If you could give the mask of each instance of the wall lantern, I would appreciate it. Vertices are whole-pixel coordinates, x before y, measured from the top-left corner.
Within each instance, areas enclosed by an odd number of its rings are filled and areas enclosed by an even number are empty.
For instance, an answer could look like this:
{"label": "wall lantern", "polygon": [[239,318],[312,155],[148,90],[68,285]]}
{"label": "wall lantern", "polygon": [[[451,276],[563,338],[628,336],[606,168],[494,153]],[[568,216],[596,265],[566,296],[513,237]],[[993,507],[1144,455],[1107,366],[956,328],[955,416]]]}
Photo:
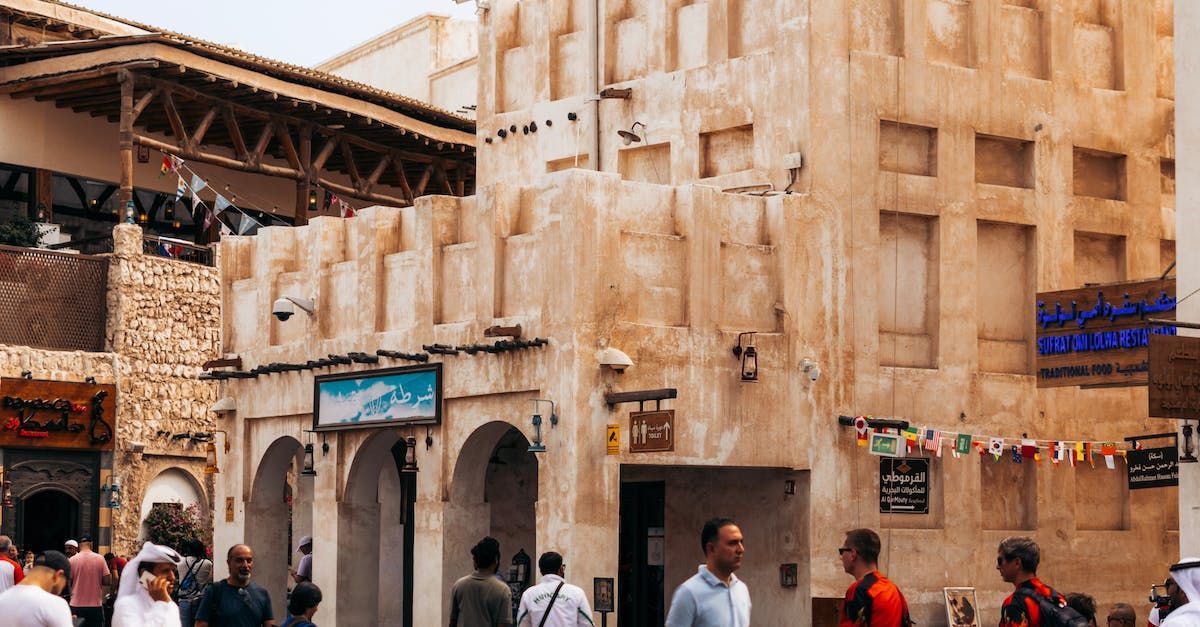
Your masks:
{"label": "wall lantern", "polygon": [[[122,494],[119,479],[114,475],[111,479],[109,484],[100,489],[109,493],[108,507],[111,509],[120,509],[122,503],[121,498]],[[7,482],[5,482],[4,491],[7,499],[8,491]]]}
{"label": "wall lantern", "polygon": [[173,200],[167,200],[165,204],[164,215],[164,220],[175,222],[175,217],[176,202]]}
{"label": "wall lantern", "polygon": [[798,586],[798,563],[785,563],[780,565],[779,571],[780,573],[780,586],[786,588],[794,588]]}
{"label": "wall lantern", "polygon": [[1183,440],[1182,447],[1182,454],[1179,458],[1179,462],[1192,463],[1197,461],[1195,454],[1195,447],[1193,439],[1194,432],[1193,427],[1190,422],[1185,420],[1182,429]]}
{"label": "wall lantern", "polygon": [[419,470],[416,458],[417,441],[415,437],[409,436],[404,440],[406,449],[405,452],[405,460],[401,472],[409,474],[417,473]]}
{"label": "wall lantern", "polygon": [[534,440],[527,450],[532,453],[541,453],[546,452],[546,448],[542,442],[541,429],[543,422],[542,416],[538,411],[539,403],[551,403],[550,423],[552,428],[558,424],[558,417],[555,411],[556,407],[553,401],[545,399],[531,399],[535,406],[534,413],[532,417],[532,424],[534,428]]}
{"label": "wall lantern", "polygon": [[318,199],[317,192],[316,188],[311,188],[308,194],[307,203],[307,207],[309,212],[316,212],[318,207]]}
{"label": "wall lantern", "polygon": [[312,442],[304,445],[303,454],[303,467],[300,475],[309,476],[316,476],[316,473],[314,465],[314,448]]}
{"label": "wall lantern", "polygon": [[130,224],[134,224],[136,220],[135,219],[135,206],[134,201],[130,200],[126,202],[124,210],[124,222]]}
{"label": "wall lantern", "polygon": [[9,508],[13,506],[13,502],[11,494],[11,482],[5,480],[0,484],[2,492],[2,498],[0,498],[0,507]]}
{"label": "wall lantern", "polygon": [[[754,382],[758,380],[758,374],[757,353],[753,343],[753,336],[757,332],[746,332],[738,334],[738,344],[732,350],[735,357],[741,360],[740,380],[744,382]],[[743,337],[750,336],[745,341],[745,346],[743,346]]]}
{"label": "wall lantern", "polygon": [[212,442],[206,444],[205,450],[206,464],[203,472],[207,475],[216,474],[220,472],[217,463],[216,445]]}

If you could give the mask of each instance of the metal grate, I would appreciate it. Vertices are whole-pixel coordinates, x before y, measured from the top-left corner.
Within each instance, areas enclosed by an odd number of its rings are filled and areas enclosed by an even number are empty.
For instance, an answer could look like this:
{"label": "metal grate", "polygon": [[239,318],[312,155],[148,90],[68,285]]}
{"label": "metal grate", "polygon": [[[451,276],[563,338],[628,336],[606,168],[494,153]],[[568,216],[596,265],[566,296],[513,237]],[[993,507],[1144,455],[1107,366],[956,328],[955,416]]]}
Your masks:
{"label": "metal grate", "polygon": [[14,345],[59,350],[79,350],[99,352],[104,350],[107,309],[108,259],[104,258],[0,245],[0,344]]}

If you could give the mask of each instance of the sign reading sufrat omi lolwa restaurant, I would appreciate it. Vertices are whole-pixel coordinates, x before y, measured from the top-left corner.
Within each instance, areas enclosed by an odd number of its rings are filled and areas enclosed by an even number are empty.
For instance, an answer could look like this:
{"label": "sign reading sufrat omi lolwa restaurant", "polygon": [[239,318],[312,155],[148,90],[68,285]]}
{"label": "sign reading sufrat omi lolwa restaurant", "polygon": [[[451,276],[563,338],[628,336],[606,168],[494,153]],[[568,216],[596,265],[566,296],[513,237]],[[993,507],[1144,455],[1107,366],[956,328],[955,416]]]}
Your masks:
{"label": "sign reading sufrat omi lolwa restaurant", "polygon": [[1145,385],[1148,380],[1148,349],[1150,336],[1154,334],[1175,335],[1175,326],[1151,325],[1147,319],[1175,319],[1175,279],[1166,279],[1092,286],[1079,289],[1039,293],[1035,305],[1037,337],[1037,354],[1036,371],[1038,387],[1052,387],[1086,385]]}
{"label": "sign reading sufrat omi lolwa restaurant", "polygon": [[416,424],[438,424],[441,419],[442,393],[442,371],[440,362],[421,366],[335,374],[316,377],[313,419],[315,430],[334,430]]}

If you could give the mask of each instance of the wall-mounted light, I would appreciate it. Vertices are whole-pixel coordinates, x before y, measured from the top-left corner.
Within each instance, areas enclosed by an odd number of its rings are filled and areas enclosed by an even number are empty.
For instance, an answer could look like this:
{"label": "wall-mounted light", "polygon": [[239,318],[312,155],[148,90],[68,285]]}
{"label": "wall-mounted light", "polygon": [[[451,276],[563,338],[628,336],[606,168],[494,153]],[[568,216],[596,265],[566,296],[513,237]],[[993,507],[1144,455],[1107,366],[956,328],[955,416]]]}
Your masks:
{"label": "wall-mounted light", "polygon": [[795,480],[789,479],[785,480],[784,491],[784,496],[790,496],[795,495],[795,486],[796,488]]}
{"label": "wall-mounted light", "polygon": [[642,129],[642,133],[646,134],[646,126],[639,121],[635,121],[628,130],[623,129],[617,131],[618,135],[622,138],[624,145],[628,146],[634,143],[641,142],[643,138],[636,132],[636,128],[641,125]]}
{"label": "wall-mounted light", "polygon": [[173,200],[167,200],[165,205],[164,214],[164,220],[169,221],[175,221],[175,214],[176,202]]}
{"label": "wall-mounted light", "polygon": [[820,378],[821,372],[819,365],[814,360],[806,358],[800,363],[802,372],[806,375],[810,382],[816,382]]}
{"label": "wall-mounted light", "polygon": [[[109,509],[120,509],[122,504],[122,492],[118,477],[113,475],[110,480],[109,484],[101,487],[101,490],[109,494],[108,505]],[[4,489],[6,496],[8,492],[7,481]]]}
{"label": "wall-mounted light", "polygon": [[124,212],[124,222],[128,224],[134,224],[136,220],[135,204],[132,200],[126,201]]}
{"label": "wall-mounted light", "polygon": [[546,452],[546,448],[542,440],[541,433],[541,429],[543,422],[542,417],[538,410],[539,403],[551,403],[550,423],[552,428],[558,424],[558,417],[555,410],[556,408],[554,401],[543,399],[531,399],[535,406],[534,413],[531,420],[534,428],[534,440],[527,450],[532,453],[537,453]]}
{"label": "wall-mounted light", "polygon": [[786,588],[793,588],[798,586],[798,563],[785,563],[780,565],[780,586]]}
{"label": "wall-mounted light", "polygon": [[419,472],[416,456],[417,441],[415,437],[409,436],[404,440],[406,449],[405,454],[405,462],[400,472],[410,474]]}
{"label": "wall-mounted light", "polygon": [[213,442],[209,442],[205,447],[206,465],[204,469],[204,474],[216,474],[220,472],[218,467],[217,458],[216,447]]}
{"label": "wall-mounted light", "polygon": [[310,188],[307,200],[307,208],[309,212],[316,212],[318,207],[318,198],[317,189],[314,187]]}
{"label": "wall-mounted light", "polygon": [[[753,343],[753,337],[757,332],[744,332],[738,334],[738,344],[732,350],[735,357],[741,359],[740,379],[745,382],[754,382],[758,380],[758,374],[757,353]],[[750,336],[745,341],[745,346],[743,346],[743,337]]]}
{"label": "wall-mounted light", "polygon": [[1193,427],[1189,421],[1185,420],[1182,429],[1183,440],[1182,445],[1182,454],[1179,459],[1179,462],[1189,462],[1187,463],[1197,462],[1197,458],[1195,455],[1195,448],[1193,440]]}
{"label": "wall-mounted light", "polygon": [[313,444],[309,443],[304,445],[303,454],[303,467],[300,475],[309,476],[316,476],[314,457],[314,449]]}
{"label": "wall-mounted light", "polygon": [[610,346],[598,351],[597,356],[598,362],[602,367],[606,367],[618,373],[620,373],[633,366],[631,358],[625,353],[619,349]]}
{"label": "wall-mounted light", "polygon": [[13,502],[11,492],[11,482],[4,480],[0,485],[0,491],[2,491],[2,497],[0,497],[0,508],[9,508],[13,506]]}

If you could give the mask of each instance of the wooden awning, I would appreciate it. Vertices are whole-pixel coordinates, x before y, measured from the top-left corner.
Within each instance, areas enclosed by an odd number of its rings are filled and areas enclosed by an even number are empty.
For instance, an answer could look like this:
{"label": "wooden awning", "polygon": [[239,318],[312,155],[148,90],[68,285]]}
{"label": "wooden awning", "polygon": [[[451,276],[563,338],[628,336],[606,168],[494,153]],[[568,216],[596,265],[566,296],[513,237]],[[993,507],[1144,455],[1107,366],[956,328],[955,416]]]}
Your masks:
{"label": "wooden awning", "polygon": [[123,138],[191,160],[242,171],[282,177],[326,188],[342,196],[401,207],[426,193],[465,195],[474,193],[474,122],[407,98],[313,71],[163,34],[152,34],[47,43],[41,45],[0,47],[0,94],[43,101],[122,124]]}

